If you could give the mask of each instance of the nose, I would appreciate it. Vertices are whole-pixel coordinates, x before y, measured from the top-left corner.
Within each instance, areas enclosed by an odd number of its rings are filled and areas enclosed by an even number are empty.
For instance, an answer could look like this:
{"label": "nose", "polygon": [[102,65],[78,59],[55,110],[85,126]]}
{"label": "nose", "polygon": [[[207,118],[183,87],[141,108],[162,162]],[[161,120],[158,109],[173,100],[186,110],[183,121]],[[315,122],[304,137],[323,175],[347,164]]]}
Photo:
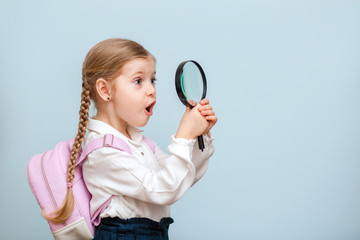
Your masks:
{"label": "nose", "polygon": [[150,97],[155,97],[156,95],[156,89],[154,85],[155,84],[149,84],[148,89],[147,87],[146,95]]}

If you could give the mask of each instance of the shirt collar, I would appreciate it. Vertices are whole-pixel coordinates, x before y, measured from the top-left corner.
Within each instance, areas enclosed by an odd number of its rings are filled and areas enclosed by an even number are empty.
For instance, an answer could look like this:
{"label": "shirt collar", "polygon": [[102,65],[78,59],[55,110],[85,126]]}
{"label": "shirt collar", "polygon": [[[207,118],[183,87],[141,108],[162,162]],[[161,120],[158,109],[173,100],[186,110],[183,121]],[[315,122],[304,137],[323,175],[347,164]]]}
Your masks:
{"label": "shirt collar", "polygon": [[100,134],[112,134],[117,137],[121,138],[123,140],[131,143],[136,145],[140,145],[142,140],[142,136],[141,132],[144,130],[139,129],[128,124],[127,130],[128,134],[132,137],[130,139],[108,124],[102,121],[89,118],[89,120],[87,128],[89,131],[93,131],[96,132]]}

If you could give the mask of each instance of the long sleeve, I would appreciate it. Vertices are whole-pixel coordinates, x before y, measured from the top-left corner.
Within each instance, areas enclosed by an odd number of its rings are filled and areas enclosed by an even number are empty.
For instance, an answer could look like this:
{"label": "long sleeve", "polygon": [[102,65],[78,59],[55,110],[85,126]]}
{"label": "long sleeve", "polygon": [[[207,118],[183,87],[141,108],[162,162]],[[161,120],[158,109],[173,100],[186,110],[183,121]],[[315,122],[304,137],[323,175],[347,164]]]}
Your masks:
{"label": "long sleeve", "polygon": [[[88,156],[88,161],[84,164],[83,169],[84,175],[88,188],[94,188],[101,189],[111,195],[123,195],[154,204],[165,205],[169,205],[180,199],[192,185],[195,179],[196,171],[191,159],[194,143],[190,144],[183,144],[173,141],[169,146],[170,155],[165,159],[163,159],[159,169],[152,168],[143,163],[136,157],[127,153],[110,148],[103,148],[95,151]],[[89,176],[96,176],[95,178]]]}
{"label": "long sleeve", "polygon": [[[196,172],[193,184],[192,185],[196,183],[205,173],[208,167],[209,160],[211,156],[212,156],[214,152],[214,148],[213,143],[214,138],[206,135],[203,136],[205,147],[204,151],[202,151],[198,148],[198,144],[197,139],[190,140],[175,138],[174,134],[172,137],[171,135],[171,141],[180,144],[184,145],[193,146],[192,148],[191,157],[191,161],[193,162]],[[168,158],[168,155],[163,152],[162,152],[160,148],[156,148],[156,152],[155,155],[160,164]],[[169,150],[171,153],[171,149],[169,145]]]}

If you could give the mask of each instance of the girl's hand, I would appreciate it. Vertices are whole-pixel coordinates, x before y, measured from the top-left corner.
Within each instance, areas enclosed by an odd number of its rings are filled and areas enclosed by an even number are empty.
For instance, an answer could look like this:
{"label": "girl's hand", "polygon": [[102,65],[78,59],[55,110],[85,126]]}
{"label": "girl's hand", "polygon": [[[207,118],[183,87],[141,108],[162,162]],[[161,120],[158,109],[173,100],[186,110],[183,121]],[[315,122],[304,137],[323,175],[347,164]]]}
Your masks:
{"label": "girl's hand", "polygon": [[208,134],[211,128],[216,124],[217,120],[217,118],[214,111],[213,112],[212,107],[209,103],[209,100],[205,98],[200,101],[200,105],[201,105],[198,109],[202,116],[203,115],[209,123],[209,125],[208,127],[203,134]]}
{"label": "girl's hand", "polygon": [[[210,129],[214,126],[217,121],[217,117],[216,117],[214,112],[209,104],[209,99],[202,99],[199,104],[195,106],[191,109],[188,106],[182,118],[180,125],[176,134],[176,138],[194,139],[198,136],[208,133]],[[191,106],[197,103],[190,101]]]}

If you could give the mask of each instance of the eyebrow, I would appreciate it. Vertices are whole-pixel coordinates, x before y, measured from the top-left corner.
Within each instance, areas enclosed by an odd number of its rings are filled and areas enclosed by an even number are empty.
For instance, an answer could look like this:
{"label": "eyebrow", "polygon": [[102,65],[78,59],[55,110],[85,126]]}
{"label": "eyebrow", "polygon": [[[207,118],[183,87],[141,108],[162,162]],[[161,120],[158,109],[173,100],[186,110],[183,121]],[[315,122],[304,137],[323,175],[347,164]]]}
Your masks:
{"label": "eyebrow", "polygon": [[[146,73],[142,71],[138,71],[130,75],[131,76],[138,74],[142,74]],[[156,73],[156,71],[155,71],[150,75],[155,75]]]}

